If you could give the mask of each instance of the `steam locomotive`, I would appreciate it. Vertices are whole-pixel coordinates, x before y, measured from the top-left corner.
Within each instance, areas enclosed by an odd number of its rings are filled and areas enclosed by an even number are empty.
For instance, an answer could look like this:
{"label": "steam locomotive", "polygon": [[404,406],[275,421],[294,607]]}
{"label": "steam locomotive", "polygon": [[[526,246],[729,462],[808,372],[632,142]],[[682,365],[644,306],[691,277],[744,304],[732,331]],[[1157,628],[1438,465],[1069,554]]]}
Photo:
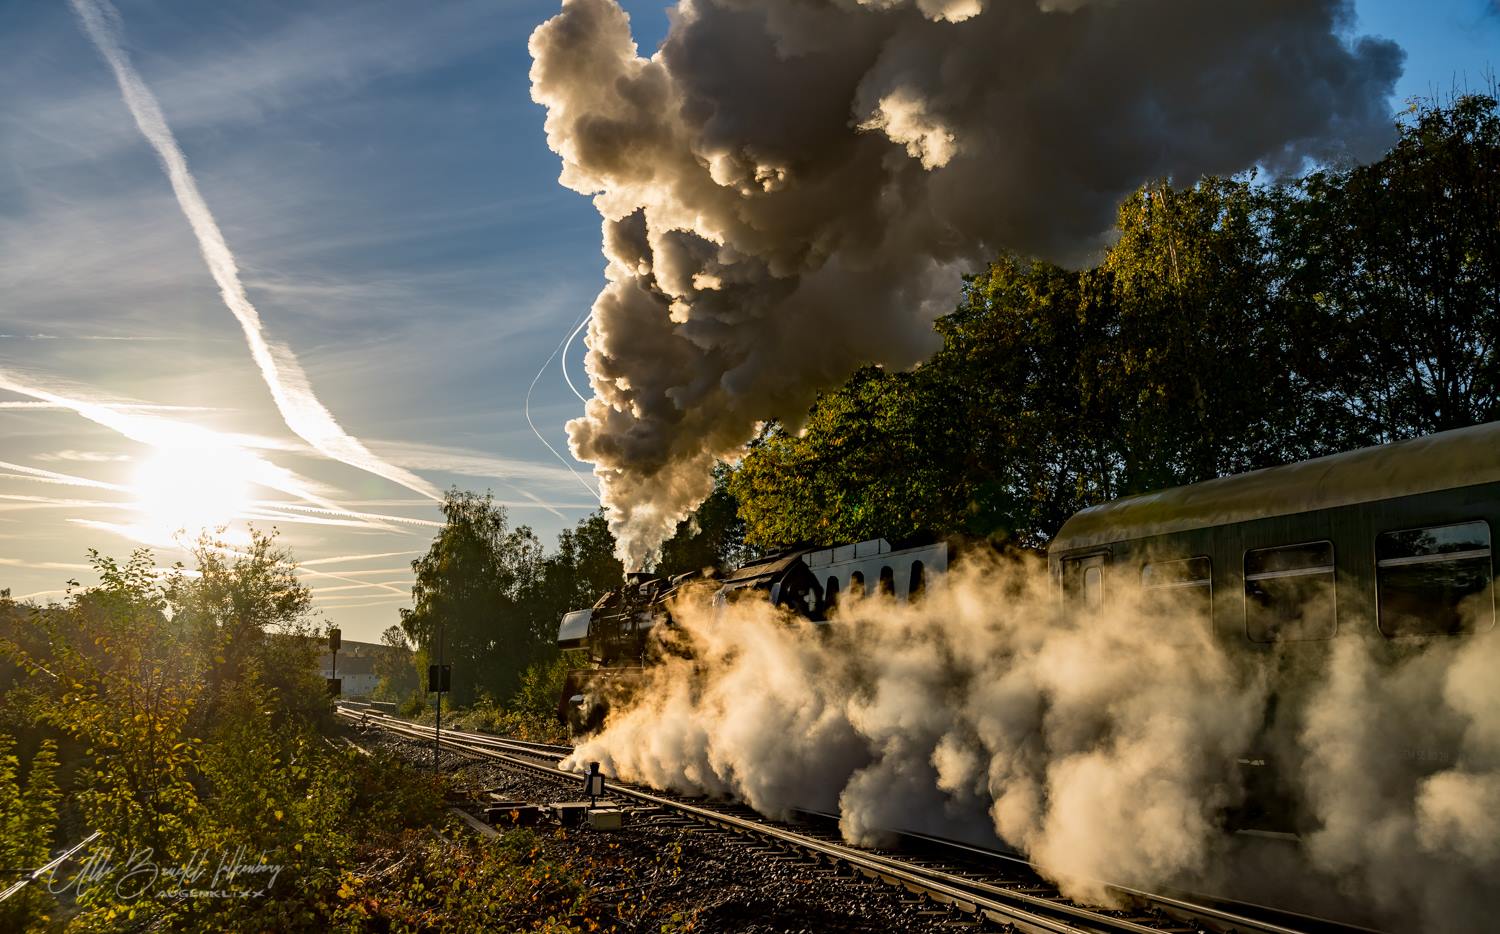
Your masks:
{"label": "steam locomotive", "polygon": [[[1172,623],[1201,626],[1240,659],[1266,666],[1275,678],[1258,744],[1240,763],[1250,806],[1234,820],[1239,829],[1272,836],[1296,832],[1296,808],[1283,777],[1296,768],[1299,704],[1319,682],[1336,639],[1366,639],[1379,662],[1393,666],[1433,639],[1466,639],[1495,628],[1491,529],[1500,519],[1500,421],[1126,498],[1081,510],[1063,525],[1048,546],[1048,569],[1063,603],[1087,607],[1103,606],[1112,588],[1137,586],[1171,596]],[[691,574],[665,581],[637,575],[589,609],[566,614],[558,636],[561,648],[586,650],[593,667],[569,673],[558,714],[580,730],[598,726],[609,703],[633,689],[659,640],[647,638],[654,627],[672,624],[668,602],[685,587],[712,587],[715,601],[752,598],[793,609],[815,621],[825,619],[841,595],[871,586],[911,600],[955,558],[951,543],[894,546],[882,538],[834,548],[793,550],[752,562],[719,580]],[[1460,742],[1435,727],[1417,748],[1397,750],[1411,781],[1453,764]]]}
{"label": "steam locomotive", "polygon": [[655,628],[673,625],[670,604],[690,589],[701,588],[716,606],[744,599],[760,600],[819,622],[825,621],[843,594],[862,594],[868,586],[903,601],[919,596],[929,578],[947,571],[953,546],[947,541],[893,544],[882,538],[837,547],[792,549],[755,560],[721,577],[694,572],[662,580],[646,574],[630,574],[621,588],[606,593],[591,609],[569,612],[562,617],[558,638],[560,649],[584,651],[591,665],[568,672],[558,706],[558,717],[577,732],[596,730],[610,706],[619,703],[639,686],[643,670],[664,647],[664,640],[650,638]]}

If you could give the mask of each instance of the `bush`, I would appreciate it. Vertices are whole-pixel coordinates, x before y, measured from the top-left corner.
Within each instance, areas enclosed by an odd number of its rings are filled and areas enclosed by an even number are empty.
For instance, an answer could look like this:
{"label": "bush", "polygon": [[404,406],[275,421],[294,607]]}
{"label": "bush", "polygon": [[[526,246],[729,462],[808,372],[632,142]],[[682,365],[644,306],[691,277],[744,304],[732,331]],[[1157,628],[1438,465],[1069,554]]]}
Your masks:
{"label": "bush", "polygon": [[398,708],[398,714],[403,717],[414,718],[424,716],[428,711],[428,705],[425,698],[419,693],[412,693]]}
{"label": "bush", "polygon": [[432,835],[409,834],[376,872],[347,875],[338,893],[344,904],[334,916],[335,931],[415,931],[431,929],[435,920],[443,930],[531,931],[558,934],[599,930],[615,912],[588,900],[586,875],[548,857],[538,837],[529,830],[515,830],[498,839],[449,841]]}

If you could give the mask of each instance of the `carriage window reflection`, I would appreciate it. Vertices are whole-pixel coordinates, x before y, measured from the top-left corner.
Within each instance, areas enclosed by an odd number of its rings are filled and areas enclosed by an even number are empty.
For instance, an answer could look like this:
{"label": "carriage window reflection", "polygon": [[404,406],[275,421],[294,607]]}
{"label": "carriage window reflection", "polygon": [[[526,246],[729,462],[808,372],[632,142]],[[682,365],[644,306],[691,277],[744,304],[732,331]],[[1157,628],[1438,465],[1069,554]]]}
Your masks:
{"label": "carriage window reflection", "polygon": [[1488,524],[1482,520],[1443,526],[1388,532],[1376,536],[1377,618],[1380,631],[1387,637],[1418,635],[1473,633],[1494,628],[1495,614],[1492,589],[1491,537]]}
{"label": "carriage window reflection", "polygon": [[1206,631],[1211,627],[1212,608],[1211,561],[1206,555],[1184,559],[1147,563],[1142,568],[1142,584],[1146,592],[1147,609],[1163,626],[1162,638],[1173,643],[1190,643],[1196,640],[1194,626]]}
{"label": "carriage window reflection", "polygon": [[1334,550],[1331,542],[1323,541],[1248,551],[1245,557],[1245,598],[1247,635],[1253,642],[1268,642],[1329,639],[1336,631],[1336,606]]}

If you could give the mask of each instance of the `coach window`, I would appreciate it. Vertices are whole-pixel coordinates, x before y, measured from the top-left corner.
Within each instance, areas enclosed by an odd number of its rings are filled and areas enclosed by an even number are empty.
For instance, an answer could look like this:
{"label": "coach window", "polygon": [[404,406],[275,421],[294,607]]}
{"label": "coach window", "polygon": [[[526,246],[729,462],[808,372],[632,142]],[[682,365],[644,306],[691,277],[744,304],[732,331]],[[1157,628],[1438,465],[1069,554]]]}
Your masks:
{"label": "coach window", "polygon": [[925,586],[924,573],[924,564],[920,561],[913,561],[910,570],[910,575],[908,589],[908,599],[913,600],[922,594]]}
{"label": "coach window", "polygon": [[839,591],[839,579],[835,576],[830,576],[827,580],[825,591],[825,600],[827,608],[831,611],[837,604]]}
{"label": "coach window", "polygon": [[1212,611],[1211,559],[1204,555],[1192,558],[1148,563],[1142,567],[1142,585],[1146,592],[1146,607],[1163,623],[1169,642],[1194,642],[1190,626],[1209,628]]}
{"label": "coach window", "polygon": [[1063,559],[1061,580],[1063,595],[1066,602],[1073,605],[1081,604],[1087,607],[1097,607],[1103,603],[1103,567],[1109,557],[1105,552]]}
{"label": "coach window", "polygon": [[864,596],[865,582],[863,573],[859,571],[854,571],[851,575],[849,585],[849,592],[854,595],[859,596]]}
{"label": "coach window", "polygon": [[1248,551],[1245,556],[1245,598],[1247,635],[1253,642],[1266,642],[1330,639],[1336,631],[1336,608],[1334,550],[1331,542],[1323,541]]}
{"label": "coach window", "polygon": [[1102,566],[1092,565],[1084,568],[1082,578],[1082,596],[1085,605],[1092,608],[1102,605],[1103,599]]}
{"label": "coach window", "polygon": [[1491,584],[1493,579],[1490,529],[1485,521],[1476,521],[1457,524],[1382,533],[1376,538],[1377,617],[1380,630],[1386,637],[1470,633],[1494,628],[1495,612]]}
{"label": "coach window", "polygon": [[888,566],[884,566],[880,569],[877,587],[879,593],[883,596],[891,596],[894,591],[894,576],[893,569]]}

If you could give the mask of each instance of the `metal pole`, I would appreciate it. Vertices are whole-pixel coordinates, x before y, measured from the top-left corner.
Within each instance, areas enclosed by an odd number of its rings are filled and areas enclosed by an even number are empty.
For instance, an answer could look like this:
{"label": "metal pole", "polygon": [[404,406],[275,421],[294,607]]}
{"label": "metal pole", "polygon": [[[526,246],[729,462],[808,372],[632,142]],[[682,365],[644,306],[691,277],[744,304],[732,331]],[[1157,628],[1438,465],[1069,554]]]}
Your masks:
{"label": "metal pole", "polygon": [[438,641],[437,694],[433,767],[435,776],[439,771],[439,760],[442,702],[443,695],[444,631],[442,620],[440,618],[438,630]]}

